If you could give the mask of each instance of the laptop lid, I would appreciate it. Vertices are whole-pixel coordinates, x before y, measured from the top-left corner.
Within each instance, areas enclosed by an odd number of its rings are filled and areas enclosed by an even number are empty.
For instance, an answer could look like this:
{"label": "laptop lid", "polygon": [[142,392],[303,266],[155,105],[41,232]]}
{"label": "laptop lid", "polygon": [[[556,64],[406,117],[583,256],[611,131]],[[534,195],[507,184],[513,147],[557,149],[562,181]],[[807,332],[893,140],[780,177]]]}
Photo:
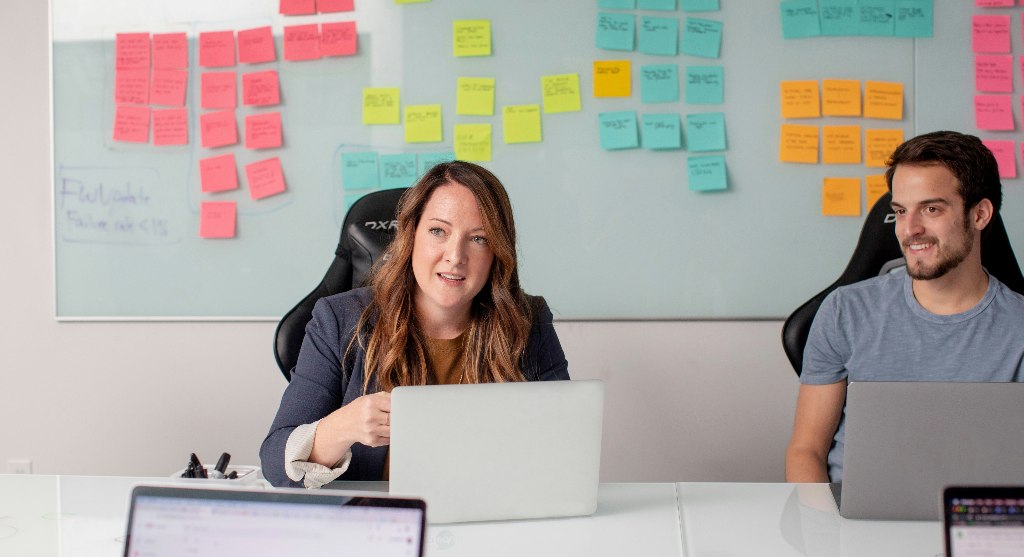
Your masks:
{"label": "laptop lid", "polygon": [[390,493],[414,495],[425,499],[430,504],[429,522],[436,523],[590,515],[596,510],[601,448],[604,389],[601,381],[555,381],[489,384],[395,387],[391,396]]}
{"label": "laptop lid", "polygon": [[942,499],[946,557],[1010,557],[1024,554],[1024,485],[1012,486],[951,486],[944,490]]}
{"label": "laptop lid", "polygon": [[137,486],[132,490],[124,557],[166,557],[186,555],[195,557],[237,555],[256,557],[280,557],[284,555],[352,555],[390,557],[420,557],[424,554],[425,506],[424,501],[338,492],[294,489],[259,490],[217,489],[178,486]]}
{"label": "laptop lid", "polygon": [[1024,482],[1024,383],[854,382],[847,387],[846,428],[840,515],[848,518],[911,520],[939,520],[941,516],[935,503],[945,486],[961,484],[1008,484]]}

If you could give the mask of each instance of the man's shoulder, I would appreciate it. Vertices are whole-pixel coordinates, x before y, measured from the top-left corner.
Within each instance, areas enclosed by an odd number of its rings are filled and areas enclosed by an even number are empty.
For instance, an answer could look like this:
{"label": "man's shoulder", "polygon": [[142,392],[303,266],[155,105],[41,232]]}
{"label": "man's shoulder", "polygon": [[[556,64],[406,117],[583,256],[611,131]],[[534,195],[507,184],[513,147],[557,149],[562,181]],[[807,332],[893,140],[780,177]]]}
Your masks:
{"label": "man's shoulder", "polygon": [[875,277],[839,287],[826,298],[830,303],[838,307],[849,308],[865,307],[869,309],[885,307],[878,303],[883,300],[888,301],[902,296],[905,278],[904,273],[897,272]]}

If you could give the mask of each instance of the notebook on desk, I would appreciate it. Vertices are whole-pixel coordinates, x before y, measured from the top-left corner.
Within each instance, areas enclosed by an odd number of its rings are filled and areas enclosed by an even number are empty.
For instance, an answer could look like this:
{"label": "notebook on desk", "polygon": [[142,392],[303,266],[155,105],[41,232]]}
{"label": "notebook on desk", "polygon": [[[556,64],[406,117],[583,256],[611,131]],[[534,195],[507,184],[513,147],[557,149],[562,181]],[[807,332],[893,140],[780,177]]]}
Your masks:
{"label": "notebook on desk", "polygon": [[436,523],[590,515],[596,510],[601,448],[604,390],[601,381],[554,381],[544,382],[396,387],[391,396],[390,493],[423,497],[430,507],[428,521]]}

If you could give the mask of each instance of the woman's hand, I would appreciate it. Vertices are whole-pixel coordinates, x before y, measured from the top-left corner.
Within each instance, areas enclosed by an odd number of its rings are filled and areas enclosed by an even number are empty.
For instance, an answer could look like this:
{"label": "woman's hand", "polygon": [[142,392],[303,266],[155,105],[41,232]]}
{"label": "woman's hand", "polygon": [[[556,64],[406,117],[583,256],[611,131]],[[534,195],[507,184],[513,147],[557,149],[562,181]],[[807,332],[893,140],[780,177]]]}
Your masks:
{"label": "woman's hand", "polygon": [[358,443],[371,447],[388,445],[390,437],[390,393],[380,392],[360,397],[336,410],[318,422],[313,447],[308,460],[332,468],[345,454],[353,444]]}

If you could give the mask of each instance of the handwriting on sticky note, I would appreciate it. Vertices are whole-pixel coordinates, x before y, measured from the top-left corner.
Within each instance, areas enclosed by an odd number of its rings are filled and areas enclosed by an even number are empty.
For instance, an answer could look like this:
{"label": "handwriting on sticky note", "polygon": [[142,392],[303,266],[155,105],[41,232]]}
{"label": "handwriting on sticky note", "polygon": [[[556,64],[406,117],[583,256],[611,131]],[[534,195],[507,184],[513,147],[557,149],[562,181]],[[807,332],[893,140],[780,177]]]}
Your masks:
{"label": "handwriting on sticky note", "polygon": [[983,140],[983,144],[992,152],[997,162],[998,168],[999,176],[1003,178],[1016,178],[1017,174],[1015,156],[1015,142],[1012,140]]}
{"label": "handwriting on sticky note", "polygon": [[641,53],[666,56],[676,56],[678,52],[679,23],[678,19],[644,16],[641,19],[638,42],[638,49]]}
{"label": "handwriting on sticky note", "polygon": [[822,196],[822,216],[859,216],[861,212],[860,178],[841,178],[827,177],[823,179]]}
{"label": "handwriting on sticky note", "polygon": [[629,97],[631,93],[631,64],[629,60],[617,60],[615,61],[594,61],[593,66],[593,91],[594,97]]}
{"label": "handwriting on sticky note", "polygon": [[826,116],[861,116],[861,89],[859,80],[824,79],[822,83],[822,114]]}
{"label": "handwriting on sticky note", "polygon": [[356,22],[352,21],[347,22],[327,23],[322,24],[320,36],[320,47],[321,55],[326,57],[341,56],[348,56],[356,54],[358,47],[358,37],[357,33]]}
{"label": "handwriting on sticky note", "polygon": [[543,106],[545,113],[557,113],[577,111],[581,110],[579,74],[573,73],[544,76],[541,78]]}
{"label": "handwriting on sticky note", "polygon": [[302,61],[319,59],[321,57],[320,48],[319,26],[315,24],[288,26],[284,27],[284,59],[290,61]]}
{"label": "handwriting on sticky note", "polygon": [[148,69],[118,69],[115,73],[115,102],[119,103],[136,104],[149,104],[150,82],[150,73]]}
{"label": "handwriting on sticky note", "polygon": [[859,164],[861,160],[861,147],[860,126],[822,126],[822,160],[824,164]]}
{"label": "handwriting on sticky note", "polygon": [[412,186],[418,177],[417,173],[416,154],[396,154],[394,155],[380,155],[381,186],[385,188],[400,188]]}
{"label": "handwriting on sticky note", "polygon": [[354,10],[354,0],[317,0],[317,8],[320,13],[325,13],[348,12]]}
{"label": "handwriting on sticky note", "polygon": [[779,158],[781,162],[817,164],[818,160],[819,140],[819,130],[817,126],[783,124],[780,129]]}
{"label": "handwriting on sticky note", "polygon": [[282,143],[282,129],[280,112],[272,112],[270,113],[259,113],[246,116],[245,121],[245,148],[250,149],[260,149],[281,147]]}
{"label": "handwriting on sticky note", "polygon": [[185,106],[188,70],[166,69],[153,69],[149,99],[151,104],[167,106]]}
{"label": "handwriting on sticky note", "polygon": [[692,191],[713,191],[726,190],[728,185],[725,159],[723,155],[689,157],[687,161],[688,171],[688,188]]}
{"label": "handwriting on sticky note", "polygon": [[217,31],[213,32],[202,32],[199,36],[199,63],[201,67],[227,67],[235,65],[235,58],[234,35],[234,31]]}
{"label": "handwriting on sticky note", "polygon": [[400,88],[363,88],[363,125],[398,124],[400,120]]}
{"label": "handwriting on sticky note", "polygon": [[596,44],[598,48],[609,50],[632,51],[635,46],[635,16],[631,14],[608,13],[600,12],[598,16],[596,30]]}
{"label": "handwriting on sticky note", "polygon": [[283,15],[287,15],[291,16],[296,15],[310,15],[316,13],[316,8],[317,0],[279,0],[279,13]]}
{"label": "handwriting on sticky note", "polygon": [[140,106],[118,105],[116,109],[113,134],[113,140],[121,142],[147,143],[149,139],[150,111],[149,106]]}
{"label": "handwriting on sticky note", "polygon": [[531,105],[511,105],[503,107],[503,136],[505,144],[514,143],[529,143],[542,141],[540,105],[533,104]]}
{"label": "handwriting on sticky note", "polygon": [[243,91],[243,104],[247,106],[272,106],[280,103],[280,94],[278,74],[276,70],[269,70],[265,71],[248,73],[242,75]]}
{"label": "handwriting on sticky note", "polygon": [[723,23],[718,21],[689,17],[685,21],[681,50],[683,54],[708,58],[719,58],[722,39]]}
{"label": "handwriting on sticky note", "polygon": [[643,114],[641,118],[641,143],[644,148],[655,150],[680,149],[682,145],[682,134],[680,116],[676,113],[667,113],[665,114]]}
{"label": "handwriting on sticky note", "polygon": [[442,108],[440,104],[430,105],[411,105],[405,107],[404,128],[405,143],[437,142],[442,141]]}
{"label": "handwriting on sticky note", "polygon": [[865,81],[864,108],[864,117],[871,118],[897,120],[902,120],[903,112],[903,84],[898,82]]}
{"label": "handwriting on sticky note", "polygon": [[819,86],[817,81],[782,81],[781,86],[781,112],[783,118],[816,118],[821,116],[819,93]]}
{"label": "handwriting on sticky note", "polygon": [[455,57],[480,56],[491,56],[491,25],[489,20],[454,20],[453,25],[453,52]]}
{"label": "handwriting on sticky note", "polygon": [[115,69],[120,70],[143,69],[148,70],[150,66],[150,35],[146,33],[117,33],[115,40]]}
{"label": "handwriting on sticky note", "polygon": [[869,211],[888,190],[886,179],[884,175],[869,175],[865,177],[866,185],[866,206]]}
{"label": "handwriting on sticky note", "polygon": [[206,239],[226,239],[235,237],[236,221],[236,202],[200,202],[200,237]]}
{"label": "handwriting on sticky note", "polygon": [[686,103],[691,104],[720,104],[724,102],[724,70],[722,66],[687,66],[686,71],[685,87],[686,95]]}
{"label": "handwriting on sticky note", "polygon": [[454,137],[455,151],[457,159],[476,162],[485,162],[491,160],[492,144],[492,132],[490,124],[456,124],[454,128]]}
{"label": "handwriting on sticky note", "polygon": [[245,171],[251,199],[258,200],[284,192],[286,188],[282,167],[279,158],[274,157],[246,165]]}
{"label": "handwriting on sticky note", "polygon": [[641,98],[643,103],[660,103],[675,102],[679,100],[679,91],[678,68],[676,64],[661,64],[657,65],[648,65],[640,67],[641,85]]}
{"label": "handwriting on sticky note", "polygon": [[859,0],[858,4],[859,16],[858,33],[864,36],[894,36],[894,19],[893,14],[895,1],[891,0]]}
{"label": "handwriting on sticky note", "polygon": [[188,67],[188,41],[186,33],[164,33],[154,34],[152,38],[152,57],[154,69],[182,69]]}
{"label": "handwriting on sticky note", "polygon": [[238,32],[238,46],[239,60],[241,63],[252,64],[276,61],[276,52],[271,27],[265,26],[262,27],[244,30]]}
{"label": "handwriting on sticky note", "polygon": [[974,53],[1009,53],[1011,49],[1010,26],[1010,15],[973,15],[972,20],[972,48]]}
{"label": "handwriting on sticky note", "polygon": [[493,115],[494,111],[495,78],[460,77],[457,81],[456,100],[456,113],[460,115]]}
{"label": "handwriting on sticky note", "polygon": [[975,87],[977,91],[983,92],[1006,93],[1013,92],[1013,77],[1012,73],[1013,55],[976,55],[974,67],[975,73]]}
{"label": "handwriting on sticky note", "polygon": [[233,145],[238,143],[237,128],[233,109],[218,111],[200,115],[200,125],[201,147],[209,148]]}
{"label": "handwriting on sticky note", "polygon": [[1010,95],[976,95],[974,98],[976,125],[979,129],[988,130],[1014,130],[1014,124],[1012,114]]}
{"label": "handwriting on sticky note", "polygon": [[820,36],[822,32],[822,25],[824,18],[819,18],[819,7],[816,0],[785,0],[780,5],[782,21],[783,39],[795,39]]}
{"label": "handwriting on sticky note", "polygon": [[449,162],[456,160],[454,152],[443,152],[441,153],[422,153],[418,155],[418,174],[421,176],[438,164]]}
{"label": "handwriting on sticky note", "polygon": [[726,146],[726,134],[724,113],[719,112],[700,114],[687,114],[686,119],[686,126],[687,148],[692,152],[715,151],[724,150]]}
{"label": "handwriting on sticky note", "polygon": [[342,177],[343,187],[346,191],[360,189],[371,189],[379,187],[378,156],[377,152],[355,152],[342,154]]}
{"label": "handwriting on sticky note", "polygon": [[865,165],[868,167],[886,167],[888,160],[894,151],[903,141],[904,134],[902,129],[865,129]]}
{"label": "handwriting on sticky note", "polygon": [[925,38],[933,36],[933,0],[902,0],[896,4],[894,22],[894,36],[908,38]]}
{"label": "handwriting on sticky note", "polygon": [[860,34],[858,29],[859,23],[858,0],[819,0],[820,31],[823,36],[854,36]]}
{"label": "handwriting on sticky note", "polygon": [[236,72],[202,72],[201,77],[201,107],[205,109],[228,108],[236,108],[237,101]]}
{"label": "handwriting on sticky note", "polygon": [[188,144],[188,114],[186,108],[170,108],[172,109],[152,110],[153,142],[155,146],[184,145]]}
{"label": "handwriting on sticky note", "polygon": [[208,193],[233,190],[238,188],[238,178],[235,157],[233,153],[201,159],[200,164],[201,192]]}
{"label": "handwriting on sticky note", "polygon": [[617,112],[599,113],[599,139],[601,147],[606,150],[615,150],[635,148],[639,146],[637,118],[634,111],[621,111]]}

